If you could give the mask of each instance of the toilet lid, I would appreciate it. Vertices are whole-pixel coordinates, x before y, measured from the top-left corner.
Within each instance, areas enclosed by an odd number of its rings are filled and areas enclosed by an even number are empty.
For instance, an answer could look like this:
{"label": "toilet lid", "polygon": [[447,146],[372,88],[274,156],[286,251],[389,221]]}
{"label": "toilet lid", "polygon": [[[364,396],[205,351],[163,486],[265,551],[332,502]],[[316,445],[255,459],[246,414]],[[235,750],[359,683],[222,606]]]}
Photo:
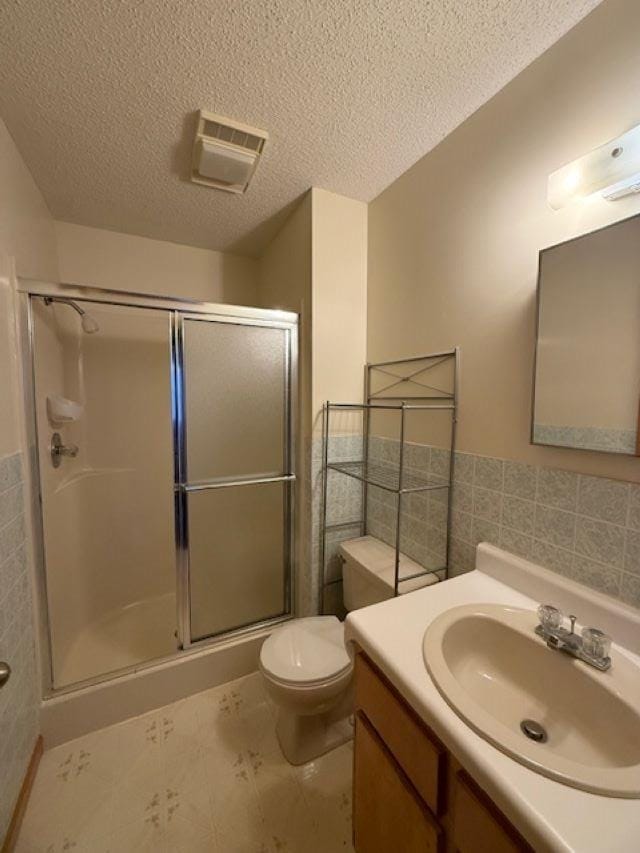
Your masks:
{"label": "toilet lid", "polygon": [[334,678],[352,665],[344,643],[344,627],[335,616],[322,616],[296,619],[290,623],[274,631],[262,646],[260,660],[262,668],[277,680],[295,683],[306,683]]}

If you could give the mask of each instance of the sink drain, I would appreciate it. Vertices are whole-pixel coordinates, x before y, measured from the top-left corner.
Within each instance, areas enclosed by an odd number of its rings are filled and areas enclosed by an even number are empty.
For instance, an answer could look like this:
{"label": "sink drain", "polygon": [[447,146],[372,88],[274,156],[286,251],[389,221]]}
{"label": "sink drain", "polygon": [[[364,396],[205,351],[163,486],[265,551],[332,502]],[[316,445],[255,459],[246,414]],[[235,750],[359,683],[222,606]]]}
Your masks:
{"label": "sink drain", "polygon": [[520,727],[523,733],[530,739],[536,742],[542,743],[546,742],[548,738],[546,730],[541,724],[534,720],[530,719],[525,719],[520,723]]}

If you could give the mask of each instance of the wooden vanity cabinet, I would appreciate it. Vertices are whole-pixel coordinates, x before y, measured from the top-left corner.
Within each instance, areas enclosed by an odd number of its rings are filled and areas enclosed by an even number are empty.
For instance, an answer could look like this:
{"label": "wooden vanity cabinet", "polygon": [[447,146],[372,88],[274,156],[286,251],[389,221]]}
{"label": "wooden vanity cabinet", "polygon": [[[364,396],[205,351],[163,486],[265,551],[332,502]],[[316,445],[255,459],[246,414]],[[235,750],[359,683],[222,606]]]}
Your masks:
{"label": "wooden vanity cabinet", "polygon": [[532,849],[366,655],[360,650],[355,659],[355,734],[353,824],[353,839],[356,853],[532,853]]}
{"label": "wooden vanity cabinet", "polygon": [[358,714],[356,722],[355,747],[357,757],[354,773],[354,785],[356,796],[354,803],[354,837],[357,841],[356,850],[369,851],[424,851],[428,853],[439,853],[441,849],[442,831],[428,808],[393,757],[391,753],[364,715]]}

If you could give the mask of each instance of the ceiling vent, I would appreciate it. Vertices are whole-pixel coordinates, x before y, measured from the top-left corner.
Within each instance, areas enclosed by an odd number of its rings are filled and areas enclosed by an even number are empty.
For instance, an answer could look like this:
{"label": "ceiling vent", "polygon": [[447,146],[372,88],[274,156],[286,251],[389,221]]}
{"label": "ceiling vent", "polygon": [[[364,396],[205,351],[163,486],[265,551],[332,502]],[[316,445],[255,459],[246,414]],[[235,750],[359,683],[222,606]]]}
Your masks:
{"label": "ceiling vent", "polygon": [[191,181],[229,192],[240,194],[245,192],[256,168],[268,136],[266,131],[250,127],[229,119],[204,111],[200,111],[192,158]]}

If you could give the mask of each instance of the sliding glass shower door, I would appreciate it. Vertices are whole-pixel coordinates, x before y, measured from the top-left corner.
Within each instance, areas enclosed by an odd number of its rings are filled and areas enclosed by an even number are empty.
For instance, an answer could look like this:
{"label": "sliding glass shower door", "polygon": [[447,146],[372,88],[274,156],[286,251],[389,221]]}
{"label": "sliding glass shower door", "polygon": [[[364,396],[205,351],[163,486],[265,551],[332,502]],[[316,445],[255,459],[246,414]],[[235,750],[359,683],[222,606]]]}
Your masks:
{"label": "sliding glass shower door", "polygon": [[178,402],[177,469],[177,503],[184,596],[181,609],[181,633],[184,645],[284,615],[290,611],[290,580],[293,472],[292,396],[295,331],[292,324],[214,316],[182,315],[176,330]]}
{"label": "sliding glass shower door", "polygon": [[30,441],[38,448],[32,491],[38,542],[38,584],[42,602],[46,693],[94,682],[179,654],[179,649],[269,622],[290,614],[293,549],[294,432],[293,424],[297,329],[296,315],[259,309],[200,304],[193,310],[182,301],[96,291],[50,284],[23,294],[21,313],[26,346],[25,379],[32,410]]}

